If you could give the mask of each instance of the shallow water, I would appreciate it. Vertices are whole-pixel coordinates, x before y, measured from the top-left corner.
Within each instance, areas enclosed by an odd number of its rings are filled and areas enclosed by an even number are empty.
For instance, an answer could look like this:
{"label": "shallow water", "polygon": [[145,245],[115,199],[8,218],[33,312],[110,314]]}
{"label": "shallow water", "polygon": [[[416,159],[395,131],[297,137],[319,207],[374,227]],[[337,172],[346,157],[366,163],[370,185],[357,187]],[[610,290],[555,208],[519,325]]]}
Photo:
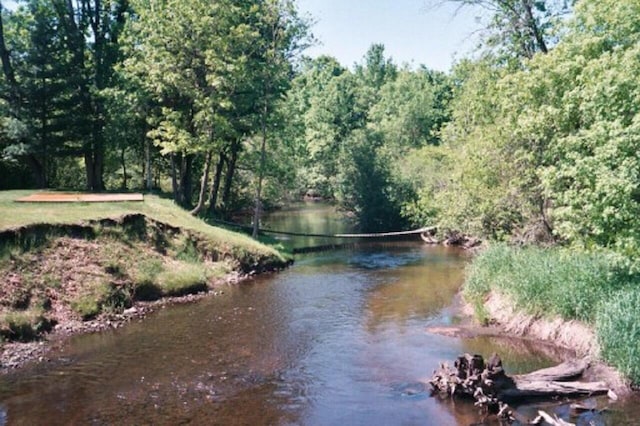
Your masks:
{"label": "shallow water", "polygon": [[[396,243],[314,254],[298,259],[295,265],[286,271],[223,288],[223,293],[193,304],[164,308],[145,320],[112,332],[75,337],[54,360],[0,378],[0,424],[185,424],[254,425],[470,425],[484,421],[471,403],[443,401],[430,397],[424,382],[441,360],[451,360],[461,352],[500,353],[509,372],[525,372],[555,363],[554,354],[528,342],[486,338],[460,339],[427,334],[424,330],[430,325],[455,323],[456,319],[448,308],[462,281],[466,256],[457,250],[412,243]],[[616,408],[611,413],[593,418],[583,415],[578,424],[635,424],[628,411]],[[568,406],[544,407],[568,416]],[[522,412],[533,415],[538,407],[523,407]]]}

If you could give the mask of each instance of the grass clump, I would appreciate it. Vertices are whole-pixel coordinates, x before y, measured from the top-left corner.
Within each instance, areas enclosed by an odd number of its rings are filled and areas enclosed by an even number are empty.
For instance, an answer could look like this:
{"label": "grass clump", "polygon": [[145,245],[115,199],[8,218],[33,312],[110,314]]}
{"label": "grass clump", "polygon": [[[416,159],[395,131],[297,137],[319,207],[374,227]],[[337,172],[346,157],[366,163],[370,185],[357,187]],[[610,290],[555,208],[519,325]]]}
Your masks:
{"label": "grass clump", "polygon": [[148,301],[152,300],[156,300],[162,297],[162,291],[160,287],[157,283],[159,275],[165,271],[162,260],[155,258],[153,258],[140,262],[133,276],[133,290],[135,299]]}
{"label": "grass clump", "polygon": [[486,320],[487,314],[483,306],[486,295],[492,291],[508,296],[518,309],[533,314],[548,316],[557,316],[566,320],[579,320],[593,326],[600,345],[602,358],[635,382],[640,384],[640,290],[638,276],[631,273],[616,258],[605,253],[589,253],[563,249],[517,248],[497,244],[478,256],[469,267],[467,279],[463,290],[465,298],[473,304],[479,319]]}
{"label": "grass clump", "polygon": [[53,323],[44,316],[42,311],[38,309],[30,309],[32,310],[6,312],[0,315],[0,335],[4,339],[14,341],[29,341],[35,339],[41,333],[51,330]]}
{"label": "grass clump", "polygon": [[605,254],[578,252],[561,249],[545,249],[532,247],[522,248],[515,248],[497,244],[478,256],[468,269],[468,277],[464,290],[465,298],[481,308],[484,296],[493,290],[510,297],[517,307],[531,314],[551,316],[557,315],[565,319],[574,319],[590,323],[595,321],[596,309],[602,300],[608,299],[616,292],[628,285],[632,277],[624,271],[620,269]]}
{"label": "grass clump", "polygon": [[207,281],[208,281],[205,267],[200,264],[187,263],[181,262],[174,267],[159,274],[157,278],[157,283],[161,290],[162,296],[180,296],[189,294],[193,294],[208,290]]}
{"label": "grass clump", "polygon": [[85,320],[93,319],[102,312],[120,312],[131,305],[132,297],[126,286],[118,286],[102,280],[98,280],[88,284],[82,293],[70,302],[71,308]]}
{"label": "grass clump", "polygon": [[603,303],[596,316],[596,332],[600,346],[602,357],[636,383],[640,383],[640,309],[640,291],[634,287],[617,293],[615,297]]}

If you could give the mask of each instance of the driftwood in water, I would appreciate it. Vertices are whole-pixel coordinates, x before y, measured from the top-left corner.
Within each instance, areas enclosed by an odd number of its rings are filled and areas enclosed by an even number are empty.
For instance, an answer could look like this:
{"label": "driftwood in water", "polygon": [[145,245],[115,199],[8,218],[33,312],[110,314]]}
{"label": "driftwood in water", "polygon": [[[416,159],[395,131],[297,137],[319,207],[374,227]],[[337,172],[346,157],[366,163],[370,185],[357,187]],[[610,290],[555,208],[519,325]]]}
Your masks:
{"label": "driftwood in water", "polygon": [[495,353],[486,363],[482,356],[465,354],[457,358],[453,367],[443,364],[434,374],[430,382],[433,392],[452,396],[470,397],[476,399],[476,405],[484,407],[491,413],[503,418],[513,418],[513,413],[507,404],[521,401],[528,398],[549,398],[591,395],[608,393],[609,389],[604,382],[583,382],[571,381],[580,377],[589,365],[586,360],[572,361],[566,362],[555,367],[539,370],[523,375],[507,376],[504,371],[500,357]]}
{"label": "driftwood in water", "polygon": [[437,244],[442,244],[446,246],[457,246],[466,249],[471,249],[477,247],[482,244],[481,240],[469,236],[458,232],[451,232],[442,240],[438,238],[436,234],[437,230],[435,227],[419,234],[421,238],[425,243],[434,245]]}

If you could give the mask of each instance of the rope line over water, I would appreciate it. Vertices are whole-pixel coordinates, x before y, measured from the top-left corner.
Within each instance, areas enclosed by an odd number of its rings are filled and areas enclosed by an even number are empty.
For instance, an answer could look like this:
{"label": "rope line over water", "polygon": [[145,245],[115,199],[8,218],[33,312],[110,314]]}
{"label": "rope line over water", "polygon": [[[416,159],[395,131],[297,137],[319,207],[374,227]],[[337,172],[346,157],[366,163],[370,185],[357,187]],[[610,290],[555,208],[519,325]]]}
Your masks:
{"label": "rope line over water", "polygon": [[[384,238],[402,236],[416,235],[433,232],[436,228],[434,227],[425,227],[414,230],[378,233],[364,233],[360,234],[356,233],[332,234],[301,233],[297,232],[281,231],[260,228],[259,232],[263,233],[281,235],[305,237],[330,238],[340,239],[363,238]],[[213,222],[248,230],[252,230],[252,226],[238,224],[236,223],[219,220],[213,220]]]}

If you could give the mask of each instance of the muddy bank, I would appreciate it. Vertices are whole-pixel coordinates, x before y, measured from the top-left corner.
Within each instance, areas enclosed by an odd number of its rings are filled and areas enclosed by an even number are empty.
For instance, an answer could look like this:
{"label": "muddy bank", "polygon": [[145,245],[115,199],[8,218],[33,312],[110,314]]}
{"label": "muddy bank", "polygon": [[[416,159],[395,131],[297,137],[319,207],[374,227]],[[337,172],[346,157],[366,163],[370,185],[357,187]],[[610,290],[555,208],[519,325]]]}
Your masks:
{"label": "muddy bank", "polygon": [[583,323],[576,321],[566,321],[558,318],[550,319],[523,313],[515,309],[506,297],[493,292],[485,299],[484,308],[488,317],[488,323],[484,325],[478,324],[474,316],[473,307],[458,294],[451,308],[460,320],[458,324],[450,326],[429,327],[426,332],[457,338],[472,338],[482,336],[509,339],[519,339],[538,343],[540,348],[555,355],[564,361],[579,359],[588,359],[591,365],[584,371],[584,379],[592,381],[604,381],[618,396],[628,396],[633,391],[629,381],[620,373],[600,360],[599,355],[600,351],[594,331]]}
{"label": "muddy bank", "polygon": [[214,296],[224,290],[224,285],[238,282],[252,275],[285,268],[290,262],[273,251],[248,248],[226,242],[215,241],[196,231],[172,226],[137,214],[73,225],[40,224],[0,231],[0,246],[3,255],[0,259],[0,275],[4,277],[0,290],[0,335],[3,341],[0,359],[0,371],[17,368],[32,360],[44,361],[70,335],[118,328],[131,321],[139,320],[156,309],[168,304],[192,302],[201,298]]}

